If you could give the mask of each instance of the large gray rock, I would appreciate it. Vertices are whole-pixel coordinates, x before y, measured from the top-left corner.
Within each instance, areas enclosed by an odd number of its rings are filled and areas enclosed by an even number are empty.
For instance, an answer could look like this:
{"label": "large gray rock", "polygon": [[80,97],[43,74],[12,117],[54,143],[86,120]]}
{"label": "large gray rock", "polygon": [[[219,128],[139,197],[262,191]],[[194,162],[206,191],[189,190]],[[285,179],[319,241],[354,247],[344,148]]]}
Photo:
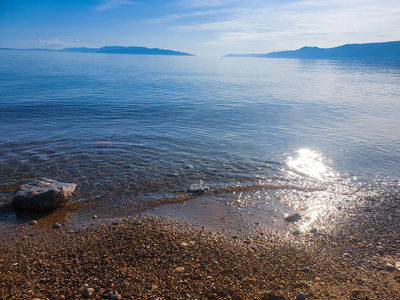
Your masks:
{"label": "large gray rock", "polygon": [[16,189],[12,201],[15,209],[26,210],[52,210],[62,206],[73,193],[76,187],[76,184],[70,183],[63,183],[53,180],[45,178],[35,180],[30,183],[22,185]]}

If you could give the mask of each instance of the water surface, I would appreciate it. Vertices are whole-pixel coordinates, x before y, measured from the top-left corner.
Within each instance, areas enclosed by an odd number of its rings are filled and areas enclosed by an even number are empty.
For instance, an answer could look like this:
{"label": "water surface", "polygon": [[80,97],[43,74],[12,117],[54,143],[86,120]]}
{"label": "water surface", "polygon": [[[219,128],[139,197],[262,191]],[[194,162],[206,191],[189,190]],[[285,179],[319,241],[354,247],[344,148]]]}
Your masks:
{"label": "water surface", "polygon": [[[328,209],[348,203],[356,204],[359,199],[378,191],[397,191],[400,171],[400,67],[399,63],[236,58],[217,58],[11,51],[0,51],[0,203],[4,204],[0,219],[0,226],[21,222],[9,207],[13,189],[30,178],[47,177],[62,181],[79,183],[74,203],[90,203],[83,214],[79,209],[73,213],[81,218],[94,214],[107,218],[130,215],[171,199],[187,195],[186,191],[193,183],[208,186],[214,192],[203,197],[211,197],[211,203],[221,204],[234,209],[223,214],[239,213],[244,209],[255,219],[260,216],[279,219],[282,215],[304,208],[311,215],[320,215]],[[251,190],[215,194],[216,189],[236,186],[265,185]],[[217,214],[214,219],[223,218]]]}

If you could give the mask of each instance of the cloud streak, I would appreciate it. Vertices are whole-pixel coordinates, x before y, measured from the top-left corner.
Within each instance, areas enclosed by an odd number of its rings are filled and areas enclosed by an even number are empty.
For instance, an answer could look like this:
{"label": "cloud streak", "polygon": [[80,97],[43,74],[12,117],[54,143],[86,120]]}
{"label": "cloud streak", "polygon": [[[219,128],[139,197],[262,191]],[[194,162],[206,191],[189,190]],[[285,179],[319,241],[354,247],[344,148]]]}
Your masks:
{"label": "cloud streak", "polygon": [[67,39],[62,40],[58,39],[50,40],[40,39],[38,39],[35,41],[41,45],[48,47],[49,46],[59,48],[71,47],[82,46],[87,46],[86,44],[82,44],[79,40],[73,40]]}
{"label": "cloud streak", "polygon": [[[249,47],[249,42],[254,42],[253,46],[257,44],[259,48],[275,45],[275,49],[285,50],[287,45],[310,46],[315,45],[324,47],[331,47],[346,43],[361,42],[386,41],[391,36],[393,41],[399,38],[396,28],[400,28],[400,6],[396,5],[396,1],[384,0],[379,1],[371,0],[338,0],[334,1],[306,0],[275,2],[261,2],[256,6],[236,6],[235,9],[225,10],[218,20],[195,22],[188,24],[176,24],[175,29],[194,33],[207,30],[213,38],[203,44],[207,45],[220,46],[233,45]],[[222,6],[222,1],[212,1],[215,5],[219,2]],[[200,3],[199,1],[193,0],[191,4]],[[224,1],[226,5],[234,1]],[[221,12],[221,8],[213,8]],[[214,11],[211,7],[208,12]]]}
{"label": "cloud streak", "polygon": [[99,11],[104,11],[114,9],[120,7],[120,6],[129,5],[135,4],[135,2],[127,0],[108,0],[101,4],[97,6],[96,5],[96,10]]}

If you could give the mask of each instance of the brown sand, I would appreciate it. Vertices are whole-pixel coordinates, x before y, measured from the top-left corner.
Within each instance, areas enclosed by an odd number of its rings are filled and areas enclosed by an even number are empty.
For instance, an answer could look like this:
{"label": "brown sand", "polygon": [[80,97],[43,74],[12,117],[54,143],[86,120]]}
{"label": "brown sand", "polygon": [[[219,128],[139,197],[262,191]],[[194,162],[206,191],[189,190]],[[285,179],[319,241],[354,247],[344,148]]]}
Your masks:
{"label": "brown sand", "polygon": [[68,224],[58,229],[52,229],[44,220],[35,225],[24,224],[15,232],[0,237],[0,299],[81,299],[80,288],[86,286],[94,289],[93,299],[101,299],[101,295],[107,288],[117,292],[125,299],[295,299],[297,293],[303,292],[308,299],[400,299],[400,271],[389,267],[399,261],[399,240],[400,212],[398,199],[393,198],[393,202],[371,208],[345,211],[348,216],[345,221],[337,223],[337,230],[330,232],[318,231],[304,232],[297,236],[287,235],[269,230],[257,230],[244,236],[237,236],[232,233],[225,235],[181,222],[176,222],[165,218],[146,215],[95,226],[77,229]]}

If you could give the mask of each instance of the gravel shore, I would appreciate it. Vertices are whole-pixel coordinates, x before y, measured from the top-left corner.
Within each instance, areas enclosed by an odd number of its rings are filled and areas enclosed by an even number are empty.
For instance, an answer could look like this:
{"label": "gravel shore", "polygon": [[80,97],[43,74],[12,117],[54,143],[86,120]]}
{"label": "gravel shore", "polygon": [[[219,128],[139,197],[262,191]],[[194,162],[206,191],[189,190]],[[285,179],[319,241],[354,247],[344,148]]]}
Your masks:
{"label": "gravel shore", "polygon": [[333,231],[311,230],[298,234],[284,234],[263,228],[241,235],[211,231],[201,227],[161,217],[145,215],[85,227],[75,228],[68,223],[56,229],[42,220],[20,226],[16,232],[5,234],[0,239],[0,299],[83,299],[89,297],[95,299],[296,299],[296,295],[301,292],[309,299],[400,299],[399,244],[400,209],[398,200],[394,197],[392,202],[344,212],[349,216]]}

